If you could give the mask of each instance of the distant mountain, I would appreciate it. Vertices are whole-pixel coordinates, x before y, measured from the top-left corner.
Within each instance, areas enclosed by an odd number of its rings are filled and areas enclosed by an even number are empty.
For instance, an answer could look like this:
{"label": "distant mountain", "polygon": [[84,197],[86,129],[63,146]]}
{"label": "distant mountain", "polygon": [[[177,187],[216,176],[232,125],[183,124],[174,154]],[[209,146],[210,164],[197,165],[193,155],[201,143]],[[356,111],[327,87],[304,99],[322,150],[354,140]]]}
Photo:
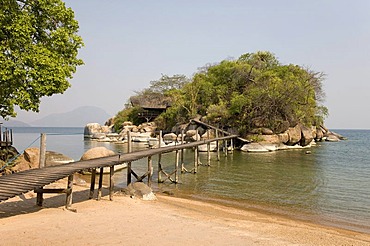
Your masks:
{"label": "distant mountain", "polygon": [[30,127],[30,125],[26,123],[21,121],[15,120],[9,119],[11,120],[5,121],[6,120],[0,122],[2,122],[4,127]]}
{"label": "distant mountain", "polygon": [[95,123],[104,124],[111,116],[107,112],[102,109],[98,107],[90,106],[83,106],[85,107],[80,107],[70,112],[62,113],[51,114],[42,118],[37,120],[30,123],[32,126],[53,127],[84,127],[88,123]]}

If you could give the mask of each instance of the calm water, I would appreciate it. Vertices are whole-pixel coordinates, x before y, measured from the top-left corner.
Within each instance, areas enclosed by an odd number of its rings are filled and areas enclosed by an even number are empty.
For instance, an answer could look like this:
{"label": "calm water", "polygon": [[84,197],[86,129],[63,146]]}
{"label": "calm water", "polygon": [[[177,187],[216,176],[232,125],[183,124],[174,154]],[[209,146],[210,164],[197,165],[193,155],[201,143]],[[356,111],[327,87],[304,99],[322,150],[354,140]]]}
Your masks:
{"label": "calm water", "polygon": [[[159,190],[171,190],[177,195],[213,202],[235,207],[261,210],[292,217],[359,231],[370,233],[370,157],[368,153],[370,146],[370,130],[335,130],[350,139],[336,143],[319,143],[317,147],[311,148],[312,154],[305,154],[306,150],[293,150],[254,154],[236,151],[226,157],[222,154],[220,162],[216,161],[216,153],[212,154],[211,167],[200,166],[197,174],[182,174],[178,186],[167,183],[154,187]],[[104,146],[118,152],[126,152],[127,146],[107,143],[101,143],[83,140],[83,128],[13,128],[15,142],[15,146],[20,152],[35,140],[34,146],[39,146],[38,138],[41,132],[47,133],[47,149],[57,151],[78,160],[86,149],[97,146]],[[164,155],[163,166],[170,172],[173,168],[176,157],[173,153]],[[127,175],[124,171],[115,175],[115,183],[124,188]],[[190,149],[185,154],[185,167],[191,170],[193,161],[193,153]],[[134,171],[145,173],[146,160],[134,162]],[[134,149],[146,148],[144,144],[135,144]],[[206,163],[206,153],[201,153],[201,161]],[[154,164],[154,174],[158,171]],[[156,157],[152,161],[156,164]]]}

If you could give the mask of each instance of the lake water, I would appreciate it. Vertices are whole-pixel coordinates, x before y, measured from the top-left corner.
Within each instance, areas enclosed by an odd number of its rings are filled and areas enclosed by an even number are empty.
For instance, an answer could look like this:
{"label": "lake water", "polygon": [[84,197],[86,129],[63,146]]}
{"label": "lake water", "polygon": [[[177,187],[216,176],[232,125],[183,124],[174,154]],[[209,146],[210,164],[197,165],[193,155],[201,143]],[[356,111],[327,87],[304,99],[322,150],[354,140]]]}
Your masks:
{"label": "lake water", "polygon": [[[246,209],[254,209],[313,222],[359,231],[370,233],[370,130],[334,130],[349,139],[336,143],[323,142],[311,148],[311,154],[306,154],[306,150],[290,150],[265,153],[250,153],[235,151],[227,156],[221,155],[221,161],[216,161],[216,153],[212,153],[210,167],[200,166],[197,174],[180,174],[180,183],[176,185],[168,183],[158,185],[154,182],[156,191],[171,190],[176,195]],[[15,128],[13,130],[15,146],[20,152],[31,145],[39,147],[39,137],[41,132],[47,133],[47,149],[59,152],[78,160],[86,149],[98,146],[104,146],[116,152],[126,153],[127,149],[127,144],[102,143],[91,141],[83,141],[83,128]],[[169,173],[174,168],[175,158],[174,153],[164,154],[162,164]],[[191,170],[193,163],[193,150],[185,150],[185,167]],[[141,160],[133,163],[133,169],[139,173],[145,173],[147,161]],[[114,175],[116,185],[124,187],[127,173],[123,171]],[[154,174],[153,181],[157,178],[156,158],[153,158]],[[134,150],[146,148],[143,144],[134,144]],[[201,153],[201,162],[207,163],[206,153]]]}

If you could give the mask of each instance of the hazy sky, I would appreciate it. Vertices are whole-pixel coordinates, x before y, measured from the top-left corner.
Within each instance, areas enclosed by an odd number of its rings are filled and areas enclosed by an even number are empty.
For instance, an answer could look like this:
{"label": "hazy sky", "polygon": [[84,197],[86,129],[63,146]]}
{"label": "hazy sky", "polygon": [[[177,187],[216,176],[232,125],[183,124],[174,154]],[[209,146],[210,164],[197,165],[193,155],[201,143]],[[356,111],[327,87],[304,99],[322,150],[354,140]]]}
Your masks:
{"label": "hazy sky", "polygon": [[177,0],[136,1],[66,0],[66,4],[75,11],[75,16],[80,25],[80,34],[86,43],[79,56],[84,60],[85,65],[78,68],[77,72],[71,81],[72,87],[63,94],[43,99],[39,114],[31,113],[19,113],[17,120],[30,121],[52,113],[68,112],[80,106],[90,105],[100,107],[112,115],[120,110],[134,92],[149,86],[150,81],[159,79],[162,75],[184,74],[191,77],[201,67],[208,63],[215,63],[230,57],[237,58],[242,54],[265,50],[273,52],[283,64],[291,63],[307,66],[316,71],[322,71],[328,75],[323,85],[327,96],[325,104],[329,109],[330,115],[325,124],[330,128],[370,128],[370,116],[369,112],[370,88],[370,0],[313,0],[307,1],[285,0],[257,0],[253,1],[241,0]]}

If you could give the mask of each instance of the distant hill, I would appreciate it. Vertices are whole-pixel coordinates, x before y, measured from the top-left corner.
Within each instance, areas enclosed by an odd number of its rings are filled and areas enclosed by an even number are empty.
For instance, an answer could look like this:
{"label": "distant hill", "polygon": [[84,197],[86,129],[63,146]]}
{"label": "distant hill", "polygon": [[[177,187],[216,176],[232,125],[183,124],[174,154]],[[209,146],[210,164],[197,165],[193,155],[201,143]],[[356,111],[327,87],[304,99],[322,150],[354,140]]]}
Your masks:
{"label": "distant hill", "polygon": [[5,121],[6,120],[0,122],[2,122],[4,127],[30,127],[30,125],[26,123],[21,121],[15,120],[9,119],[11,120]]}
{"label": "distant hill", "polygon": [[53,127],[84,127],[88,123],[95,123],[104,124],[111,116],[104,110],[98,107],[90,106],[86,106],[80,107],[72,111],[64,113],[51,114],[42,118],[37,120],[30,123],[32,126]]}

